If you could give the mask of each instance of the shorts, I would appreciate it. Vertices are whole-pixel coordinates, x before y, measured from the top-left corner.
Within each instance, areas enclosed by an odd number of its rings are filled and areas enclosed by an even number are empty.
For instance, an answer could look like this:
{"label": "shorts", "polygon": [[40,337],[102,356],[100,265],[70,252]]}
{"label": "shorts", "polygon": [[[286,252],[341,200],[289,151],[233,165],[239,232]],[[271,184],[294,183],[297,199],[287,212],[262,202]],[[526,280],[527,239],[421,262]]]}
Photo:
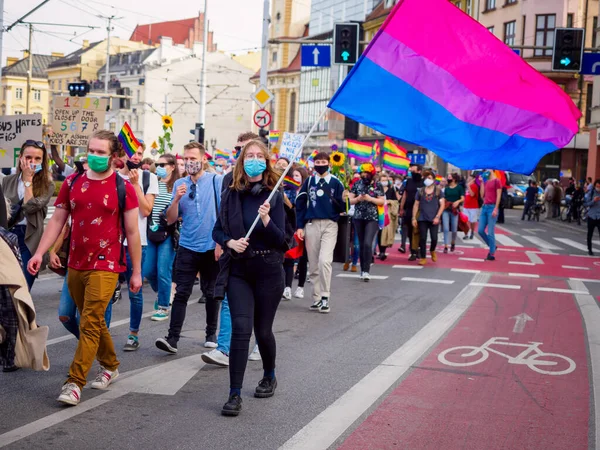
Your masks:
{"label": "shorts", "polygon": [[478,221],[479,209],[463,209],[463,211],[468,218],[469,223],[475,223]]}

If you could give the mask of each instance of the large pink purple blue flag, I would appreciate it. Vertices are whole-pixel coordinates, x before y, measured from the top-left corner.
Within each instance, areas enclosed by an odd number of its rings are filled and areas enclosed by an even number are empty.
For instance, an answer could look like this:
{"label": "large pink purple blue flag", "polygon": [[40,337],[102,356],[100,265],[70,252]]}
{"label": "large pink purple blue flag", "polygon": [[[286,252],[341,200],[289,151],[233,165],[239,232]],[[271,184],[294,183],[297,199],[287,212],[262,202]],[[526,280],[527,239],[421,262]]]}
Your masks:
{"label": "large pink purple blue flag", "polygon": [[329,107],[388,136],[426,147],[453,164],[464,169],[490,168],[530,174],[544,155],[566,146],[578,131],[578,120],[582,115],[572,100],[558,85],[538,72],[486,29],[447,0],[399,0],[380,30],[330,102]]}

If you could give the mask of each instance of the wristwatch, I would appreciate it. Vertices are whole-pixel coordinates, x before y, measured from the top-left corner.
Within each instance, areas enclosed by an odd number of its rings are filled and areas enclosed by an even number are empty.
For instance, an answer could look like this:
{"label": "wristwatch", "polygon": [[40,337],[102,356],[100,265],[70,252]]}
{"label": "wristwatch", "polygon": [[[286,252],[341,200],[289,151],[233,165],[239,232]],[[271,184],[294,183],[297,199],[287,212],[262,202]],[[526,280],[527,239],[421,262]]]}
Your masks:
{"label": "wristwatch", "polygon": [[25,187],[28,188],[32,186],[32,182],[29,181],[25,181],[24,184]]}

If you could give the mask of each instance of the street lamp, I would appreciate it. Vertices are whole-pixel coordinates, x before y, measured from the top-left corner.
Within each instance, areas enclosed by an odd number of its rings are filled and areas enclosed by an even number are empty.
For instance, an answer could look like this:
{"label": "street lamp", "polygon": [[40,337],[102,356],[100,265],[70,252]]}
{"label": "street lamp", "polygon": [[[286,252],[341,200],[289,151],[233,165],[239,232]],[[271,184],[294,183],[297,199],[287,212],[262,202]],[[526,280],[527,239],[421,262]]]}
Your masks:
{"label": "street lamp", "polygon": [[211,138],[210,143],[211,146],[213,150],[213,152],[215,151],[217,143],[217,140],[215,138]]}

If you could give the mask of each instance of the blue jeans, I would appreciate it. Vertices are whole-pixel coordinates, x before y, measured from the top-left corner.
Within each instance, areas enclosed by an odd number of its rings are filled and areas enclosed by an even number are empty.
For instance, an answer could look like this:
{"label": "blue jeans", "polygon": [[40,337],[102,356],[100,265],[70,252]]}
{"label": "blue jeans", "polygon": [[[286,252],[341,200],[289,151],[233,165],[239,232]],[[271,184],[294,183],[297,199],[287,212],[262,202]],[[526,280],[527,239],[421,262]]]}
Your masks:
{"label": "blue jeans", "polygon": [[156,244],[149,241],[146,250],[143,266],[143,276],[148,280],[153,291],[158,294],[158,304],[161,309],[168,309],[170,305],[170,297],[172,285],[172,279],[173,263],[175,255],[172,238],[168,237],[163,243]]}
{"label": "blue jeans", "polygon": [[231,317],[227,295],[226,295],[221,304],[220,326],[217,343],[218,345],[217,350],[218,350],[227,355],[229,355],[230,345],[231,344],[232,326]]}
{"label": "blue jeans", "polygon": [[25,241],[26,225],[17,225],[10,231],[14,233],[18,238],[19,248],[23,265],[22,268],[30,292],[37,275],[33,276],[28,272],[27,267],[29,260],[33,257],[28,247],[26,246]]}
{"label": "blue jeans", "polygon": [[[442,217],[443,230],[444,238],[444,242],[445,246],[455,242],[457,237],[459,217],[459,214],[454,215],[451,210],[444,210]],[[449,241],[449,237],[450,231],[452,234],[452,239],[453,240]]]}
{"label": "blue jeans", "polygon": [[[140,327],[143,311],[143,294],[141,288],[140,291],[136,294],[129,290],[130,308],[130,332],[138,332]],[[126,248],[127,269],[125,273],[127,285],[129,289],[129,284],[132,274],[132,264],[129,253],[128,248]],[[141,264],[143,268],[147,246],[142,246],[142,260]]]}
{"label": "blue jeans", "polygon": [[[65,275],[61,295],[58,311],[59,318],[64,317],[68,320],[61,322],[66,329],[78,339],[80,334],[79,327],[79,314],[75,304],[69,292],[67,280],[68,280],[68,271]],[[112,315],[112,302],[109,302],[105,314],[105,320],[108,328],[110,328],[110,324]]]}
{"label": "blue jeans", "polygon": [[[482,206],[479,222],[479,227],[478,232],[479,234],[490,250],[490,254],[494,255],[496,250],[495,230],[495,226],[497,221],[497,217],[493,217],[493,212],[495,208],[495,205],[489,205],[487,204]],[[486,234],[486,226],[488,230]]]}
{"label": "blue jeans", "polygon": [[360,252],[360,242],[358,238],[358,234],[354,221],[353,222],[353,232],[354,236],[353,241],[352,266],[357,266],[358,264]]}

